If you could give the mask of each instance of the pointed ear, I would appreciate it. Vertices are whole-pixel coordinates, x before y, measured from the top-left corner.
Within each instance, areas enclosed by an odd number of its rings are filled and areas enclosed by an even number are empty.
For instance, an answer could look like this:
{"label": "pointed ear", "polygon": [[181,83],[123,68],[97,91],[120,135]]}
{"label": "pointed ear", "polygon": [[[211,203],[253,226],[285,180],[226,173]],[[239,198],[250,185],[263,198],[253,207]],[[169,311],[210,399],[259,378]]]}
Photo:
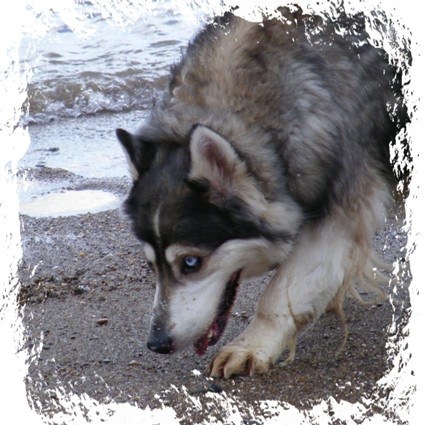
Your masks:
{"label": "pointed ear", "polygon": [[150,168],[151,162],[153,161],[155,153],[155,147],[150,143],[144,142],[140,136],[134,135],[123,129],[117,129],[116,132],[117,137],[123,148],[128,162],[130,174],[134,181],[135,181]]}
{"label": "pointed ear", "polygon": [[200,182],[206,182],[209,187],[210,196],[213,201],[228,197],[236,193],[241,186],[243,186],[242,179],[246,178],[246,167],[231,144],[225,139],[213,131],[206,127],[199,125],[194,128],[191,135],[190,144],[191,166],[189,177],[190,180]]}

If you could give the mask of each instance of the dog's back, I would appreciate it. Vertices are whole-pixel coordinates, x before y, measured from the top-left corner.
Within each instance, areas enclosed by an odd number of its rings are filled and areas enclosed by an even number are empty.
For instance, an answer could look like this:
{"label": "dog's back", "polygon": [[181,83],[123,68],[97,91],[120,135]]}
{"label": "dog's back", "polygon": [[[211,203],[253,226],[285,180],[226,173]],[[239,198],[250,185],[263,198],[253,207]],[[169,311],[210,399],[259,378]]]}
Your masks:
{"label": "dog's back", "polygon": [[[209,25],[191,43],[182,61],[173,68],[168,94],[161,107],[166,111],[185,107],[188,118],[196,120],[201,111],[214,111],[214,126],[222,122],[218,132],[233,141],[244,157],[257,156],[264,143],[259,136],[241,138],[229,133],[230,129],[243,133],[238,127],[238,118],[247,128],[247,133],[259,128],[272,135],[269,143],[274,144],[272,151],[279,156],[285,168],[284,173],[287,185],[293,196],[311,216],[321,216],[333,202],[342,202],[349,194],[354,175],[368,176],[367,165],[388,176],[391,171],[389,160],[389,142],[394,138],[396,127],[390,119],[386,104],[393,110],[397,101],[390,86],[395,74],[381,51],[364,42],[366,35],[359,21],[345,20],[343,29],[353,35],[341,37],[337,34],[334,26],[300,13],[289,14],[285,10],[283,19],[266,20],[261,24],[248,22],[229,13]],[[231,127],[226,123],[232,118],[234,123]],[[188,132],[184,126],[179,133]],[[193,112],[187,106],[198,110]]]}

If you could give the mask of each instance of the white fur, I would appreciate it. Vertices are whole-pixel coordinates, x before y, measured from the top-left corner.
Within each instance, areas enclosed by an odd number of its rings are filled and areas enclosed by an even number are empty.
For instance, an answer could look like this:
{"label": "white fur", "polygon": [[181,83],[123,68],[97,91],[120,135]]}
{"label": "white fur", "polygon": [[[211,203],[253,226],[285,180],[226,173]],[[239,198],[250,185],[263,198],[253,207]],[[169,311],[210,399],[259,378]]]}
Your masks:
{"label": "white fur", "polygon": [[145,243],[144,241],[142,246],[146,260],[154,264],[156,264],[156,257],[155,252],[152,246],[146,242]]}
{"label": "white fur", "polygon": [[215,360],[211,372],[213,376],[221,376],[228,377],[235,373],[239,373],[250,356],[254,361],[249,372],[251,375],[256,371],[264,371],[279,358],[285,348],[290,346],[296,335],[296,318],[303,316],[315,318],[324,312],[328,304],[335,296],[342,282],[351,247],[349,240],[345,237],[343,229],[339,226],[335,228],[334,222],[330,221],[317,229],[312,228],[305,230],[295,250],[289,258],[287,262],[280,266],[269,283],[260,300],[254,318],[247,328],[231,343],[224,348]]}
{"label": "white fur", "polygon": [[[251,376],[256,372],[264,372],[279,359],[284,349],[289,348],[289,361],[293,360],[298,330],[308,323],[312,322],[321,315],[336,297],[338,292],[345,283],[361,275],[363,266],[362,259],[364,247],[361,240],[357,240],[355,236],[360,235],[366,240],[370,241],[382,207],[381,197],[386,193],[375,191],[368,200],[358,203],[358,209],[362,210],[362,214],[354,214],[350,223],[343,212],[328,219],[319,226],[307,225],[299,236],[296,246],[286,261],[280,265],[261,297],[254,317],[247,328],[235,339],[223,348],[214,359],[210,368],[211,376],[227,378],[234,374],[249,372]],[[366,224],[360,221],[366,216]]]}
{"label": "white fur", "polygon": [[139,177],[139,173],[134,163],[131,159],[129,154],[126,148],[121,144],[120,144],[124,152],[128,167],[129,172],[133,182],[137,181]]}
{"label": "white fur", "polygon": [[159,224],[160,218],[160,207],[159,207],[156,212],[153,218],[153,226],[155,234],[155,235],[159,241],[160,239],[160,222]]}
{"label": "white fur", "polygon": [[226,270],[218,269],[213,273],[208,274],[204,279],[185,285],[179,285],[173,292],[172,296],[169,301],[169,327],[172,339],[178,349],[185,346],[189,342],[194,341],[201,337],[212,323],[216,314],[220,297],[230,276]]}
{"label": "white fur", "polygon": [[[186,341],[192,341],[200,337],[214,321],[221,296],[232,274],[238,270],[242,270],[241,279],[261,275],[278,263],[282,256],[287,256],[286,245],[282,247],[263,239],[252,239],[248,240],[232,240],[225,243],[206,258],[204,267],[198,273],[180,277],[178,286],[173,289],[169,302],[169,319],[172,338],[178,348],[186,345]],[[178,260],[182,255],[191,255],[199,253],[198,249],[178,245],[174,245],[166,249],[166,258],[175,270],[179,267]]]}

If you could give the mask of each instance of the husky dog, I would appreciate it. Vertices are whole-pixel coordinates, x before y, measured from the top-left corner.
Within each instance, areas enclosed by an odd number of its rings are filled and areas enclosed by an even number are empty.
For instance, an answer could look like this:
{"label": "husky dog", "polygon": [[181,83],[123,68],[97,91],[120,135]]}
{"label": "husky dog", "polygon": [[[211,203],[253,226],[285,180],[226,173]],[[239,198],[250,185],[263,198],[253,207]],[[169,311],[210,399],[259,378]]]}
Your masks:
{"label": "husky dog", "polygon": [[199,356],[219,340],[225,328],[241,281],[274,270],[248,327],[214,357],[209,368],[210,376],[217,377],[265,372],[289,349],[288,361],[293,360],[297,333],[331,307],[343,317],[343,301],[348,290],[355,292],[357,283],[368,282],[379,291],[381,274],[376,273],[376,257],[370,244],[378,226],[383,220],[391,198],[392,173],[389,158],[389,146],[399,124],[394,117],[401,101],[391,84],[395,74],[382,52],[369,44],[360,19],[346,18],[336,25],[295,10],[281,9],[281,18],[265,19],[259,23],[249,22],[229,12],[208,25],[192,40],[180,62],[172,67],[167,90],[136,135],[118,128],[117,135],[126,152],[134,184],[125,205],[136,235],[141,240],[146,260],[152,264],[158,276],[148,346],[157,353],[171,353],[193,344]]}

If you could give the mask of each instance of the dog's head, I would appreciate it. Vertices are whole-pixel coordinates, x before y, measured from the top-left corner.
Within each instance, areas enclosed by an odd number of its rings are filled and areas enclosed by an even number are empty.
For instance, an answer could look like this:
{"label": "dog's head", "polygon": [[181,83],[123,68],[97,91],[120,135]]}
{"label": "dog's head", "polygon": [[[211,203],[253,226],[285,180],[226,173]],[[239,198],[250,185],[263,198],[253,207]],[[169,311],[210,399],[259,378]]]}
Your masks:
{"label": "dog's head", "polygon": [[216,343],[224,331],[241,279],[261,274],[283,261],[289,252],[300,221],[300,214],[296,205],[288,199],[271,202],[261,191],[248,166],[230,142],[208,128],[201,125],[194,127],[188,138],[188,143],[153,142],[119,129],[117,135],[127,155],[133,180],[133,186],[125,205],[137,236],[142,242],[145,256],[158,276],[148,347],[158,353],[170,353],[193,342],[198,354],[203,354],[208,346]]}

